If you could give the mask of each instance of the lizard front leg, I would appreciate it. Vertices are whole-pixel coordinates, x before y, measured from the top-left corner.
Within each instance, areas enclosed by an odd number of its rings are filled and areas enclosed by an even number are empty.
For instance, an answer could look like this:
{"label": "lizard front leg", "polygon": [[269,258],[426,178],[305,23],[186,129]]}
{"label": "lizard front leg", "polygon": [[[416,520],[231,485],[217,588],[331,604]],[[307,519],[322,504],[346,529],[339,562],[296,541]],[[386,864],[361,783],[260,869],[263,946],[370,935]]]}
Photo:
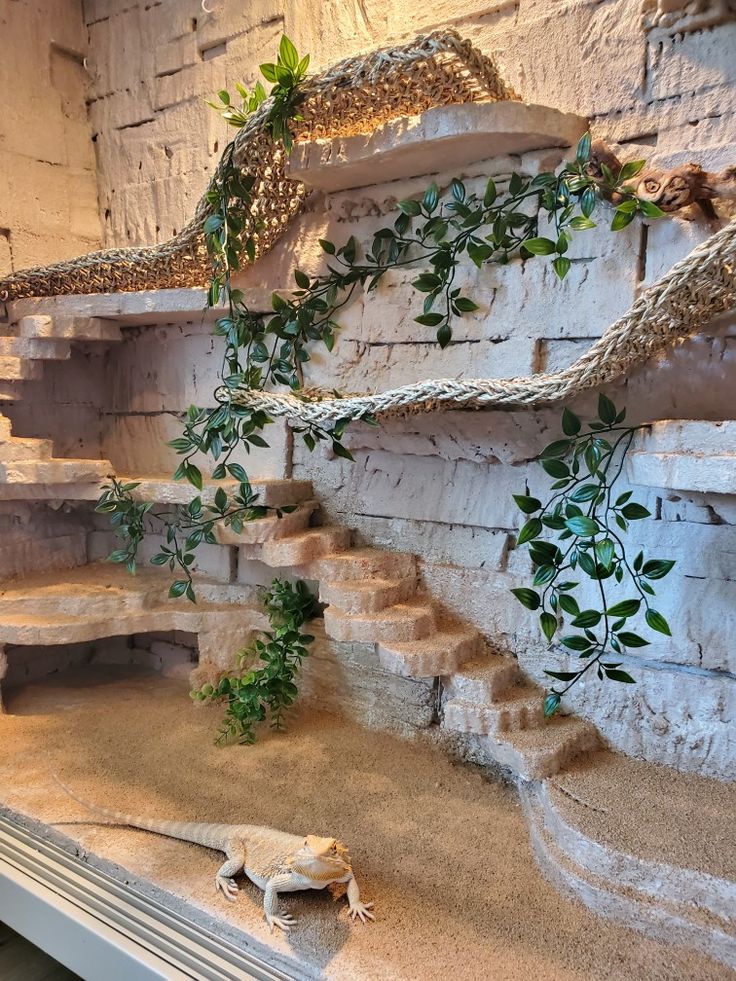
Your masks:
{"label": "lizard front leg", "polygon": [[352,919],[359,917],[362,922],[366,922],[366,919],[374,921],[376,916],[370,912],[374,905],[372,902],[364,903],[360,900],[360,892],[355,878],[351,876],[348,882],[347,895],[349,906],[349,914]]}
{"label": "lizard front leg", "polygon": [[245,863],[246,853],[243,842],[237,839],[233,839],[226,844],[225,851],[227,860],[218,870],[215,876],[215,885],[216,891],[221,892],[228,901],[234,902],[238,892],[238,886],[233,877],[243,869]]}
{"label": "lizard front leg", "polygon": [[288,933],[297,920],[289,914],[278,916],[278,891],[291,884],[294,878],[291,872],[282,872],[268,880],[264,893],[264,913],[272,934],[275,926]]}

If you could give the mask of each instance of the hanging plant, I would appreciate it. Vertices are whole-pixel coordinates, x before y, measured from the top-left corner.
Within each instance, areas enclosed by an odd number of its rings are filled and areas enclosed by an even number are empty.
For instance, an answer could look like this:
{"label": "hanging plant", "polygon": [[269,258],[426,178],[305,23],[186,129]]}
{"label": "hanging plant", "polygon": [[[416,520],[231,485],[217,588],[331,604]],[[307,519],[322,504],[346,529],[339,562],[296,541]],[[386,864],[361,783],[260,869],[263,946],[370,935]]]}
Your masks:
{"label": "hanging plant", "polygon": [[[562,417],[563,437],[549,444],[540,455],[541,468],[553,479],[551,496],[545,503],[526,492],[513,497],[526,520],[517,537],[517,547],[528,548],[534,571],[531,585],[511,590],[524,607],[539,614],[539,626],[550,647],[556,643],[582,665],[570,670],[545,669],[546,674],[560,684],[552,686],[544,701],[544,715],[549,716],[558,710],[563,697],[587,675],[627,684],[635,682],[617,657],[646,646],[650,642],[632,629],[629,621],[643,613],[647,628],[670,637],[670,628],[664,616],[651,605],[656,593],[653,583],[665,577],[675,564],[673,560],[648,557],[641,550],[631,561],[625,542],[631,523],[645,520],[652,515],[643,505],[632,500],[631,490],[616,494],[615,487],[622,474],[627,453],[639,427],[624,427],[626,409],[619,411],[607,396],[599,395],[597,418],[584,427],[579,417],[566,408]],[[583,582],[593,583],[598,601],[582,609],[578,598]],[[627,588],[629,596],[611,601],[611,591]]]}

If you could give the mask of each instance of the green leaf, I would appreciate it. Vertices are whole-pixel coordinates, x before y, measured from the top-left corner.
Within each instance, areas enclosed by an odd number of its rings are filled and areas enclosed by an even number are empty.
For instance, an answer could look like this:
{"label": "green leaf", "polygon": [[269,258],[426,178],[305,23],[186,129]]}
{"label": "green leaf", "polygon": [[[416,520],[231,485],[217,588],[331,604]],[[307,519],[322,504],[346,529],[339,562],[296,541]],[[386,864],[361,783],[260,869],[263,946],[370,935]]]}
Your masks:
{"label": "green leaf", "polygon": [[335,456],[344,459],[354,462],[354,458],[348,449],[341,443],[336,440],[334,440],[332,444],[332,450]]}
{"label": "green leaf", "polygon": [[560,479],[568,477],[570,473],[568,466],[563,461],[556,459],[547,459],[542,461],[542,466],[546,473],[556,479]]}
{"label": "green leaf", "polygon": [[436,207],[439,199],[439,191],[436,183],[434,181],[423,195],[422,203],[425,209],[426,210],[431,213]]}
{"label": "green leaf", "polygon": [[627,618],[635,615],[639,610],[641,603],[641,599],[629,599],[618,603],[606,610],[608,616],[614,618]]}
{"label": "green leaf", "polygon": [[523,526],[517,539],[517,545],[521,545],[537,537],[542,532],[542,521],[538,518],[532,518]]}
{"label": "green leaf", "polygon": [[397,206],[400,211],[410,217],[415,217],[420,215],[421,211],[421,206],[416,200],[410,199],[406,199],[398,202]]}
{"label": "green leaf", "polygon": [[592,188],[587,188],[582,195],[580,201],[581,210],[585,218],[589,218],[595,209],[597,201],[595,190]]}
{"label": "green leaf", "polygon": [[522,587],[511,589],[511,591],[523,606],[532,611],[536,610],[540,605],[541,599],[538,593],[528,588]]}
{"label": "green leaf", "polygon": [[632,684],[636,683],[634,678],[626,672],[620,669],[604,668],[607,677],[612,680],[624,683]]}
{"label": "green leaf", "polygon": [[564,611],[573,616],[579,615],[579,605],[573,596],[565,594],[561,594],[558,601],[560,606]]}
{"label": "green leaf", "polygon": [[597,522],[590,518],[582,515],[567,518],[565,522],[566,527],[574,534],[579,536],[588,537],[596,534],[599,529]]}
{"label": "green leaf", "polygon": [[550,641],[556,632],[558,624],[556,617],[547,612],[543,612],[540,617],[540,626],[547,640]]}
{"label": "green leaf", "polygon": [[671,631],[668,622],[660,613],[655,610],[650,608],[646,612],[645,618],[647,623],[650,628],[667,636],[671,636]]}
{"label": "green leaf", "polygon": [[628,648],[638,648],[646,646],[649,646],[650,642],[641,637],[636,633],[629,631],[619,631],[617,635],[618,640]]}
{"label": "green leaf", "polygon": [[660,579],[668,574],[675,564],[675,560],[650,560],[645,563],[641,571],[644,576],[649,579]]}
{"label": "green leaf", "polygon": [[294,277],[297,284],[301,289],[309,289],[310,285],[310,280],[308,276],[302,271],[298,269],[294,271]]}
{"label": "green leaf", "polygon": [[569,649],[580,652],[587,651],[593,646],[588,638],[581,635],[571,635],[562,638],[560,642],[561,644]]}
{"label": "green leaf", "polygon": [[612,426],[615,422],[617,411],[613,402],[601,393],[598,399],[598,415],[602,422]]}
{"label": "green leaf", "polygon": [[544,699],[543,708],[543,714],[544,718],[550,718],[557,710],[560,704],[561,698],[559,694],[555,692],[547,694]]}
{"label": "green leaf", "polygon": [[471,312],[478,309],[478,306],[470,298],[464,297],[459,297],[454,300],[454,304],[457,309],[462,312]]}
{"label": "green leaf", "polygon": [[542,451],[540,455],[541,459],[557,458],[566,455],[572,447],[571,441],[567,439],[555,441],[547,445]]}
{"label": "green leaf", "polygon": [[493,204],[497,196],[497,192],[495,184],[492,178],[489,177],[484,194],[484,206],[488,208]]}
{"label": "green leaf", "polygon": [[579,140],[576,149],[576,159],[578,163],[585,163],[590,159],[591,145],[591,136],[590,132],[586,132]]}
{"label": "green leaf", "polygon": [[615,553],[615,547],[613,542],[608,538],[596,543],[595,550],[598,560],[606,570],[610,569],[612,564]]}
{"label": "green leaf", "polygon": [[529,238],[523,242],[524,248],[534,255],[541,255],[541,256],[553,254],[556,250],[556,244],[551,240],[544,237]]}
{"label": "green leaf", "polygon": [[203,484],[203,479],[201,471],[195,465],[188,463],[185,470],[185,477],[189,483],[199,490],[202,490]]}
{"label": "green leaf", "polygon": [[455,200],[461,203],[465,200],[466,190],[464,185],[459,179],[453,179],[450,186],[451,194]]}
{"label": "green leaf", "polygon": [[513,495],[513,498],[516,503],[518,508],[525,514],[531,514],[539,510],[542,506],[541,501],[534,497],[523,495]]}
{"label": "green leaf", "polygon": [[562,281],[568,273],[571,266],[571,260],[565,256],[559,256],[552,261],[553,268],[558,278]]}
{"label": "green leaf", "polygon": [[283,35],[280,42],[279,49],[279,57],[282,63],[287,67],[294,70],[298,67],[299,61],[299,57],[296,48],[287,36]]}
{"label": "green leaf", "polygon": [[590,501],[597,496],[600,491],[600,485],[592,484],[584,484],[578,486],[570,495],[569,499],[578,503]]}
{"label": "green leaf", "polygon": [[335,245],[331,241],[323,239],[319,239],[319,243],[321,247],[324,252],[330,255],[334,255],[336,250]]}
{"label": "green leaf", "polygon": [[635,502],[631,502],[622,508],[622,513],[625,518],[629,520],[639,520],[650,516],[651,513],[643,506]]}
{"label": "green leaf", "polygon": [[571,219],[570,223],[570,227],[575,230],[584,230],[591,229],[596,227],[596,223],[589,218],[584,216],[576,216]]}
{"label": "green leaf", "polygon": [[578,672],[546,670],[546,668],[544,673],[558,680],[567,681],[577,678]]}
{"label": "green leaf", "polygon": [[646,160],[634,160],[623,165],[620,172],[619,179],[625,181],[630,179],[640,173],[646,164]]}
{"label": "green leaf", "polygon": [[433,327],[437,326],[445,320],[444,315],[437,313],[426,313],[414,318],[415,322],[426,326]]}
{"label": "green leaf", "polygon": [[583,611],[572,621],[572,625],[581,628],[588,628],[596,626],[600,621],[603,615],[599,612],[591,609]]}
{"label": "green leaf", "polygon": [[168,594],[170,598],[178,598],[185,594],[189,585],[189,580],[179,580],[172,583],[169,589],[169,593]]}
{"label": "green leaf", "polygon": [[664,216],[665,212],[652,202],[640,200],[639,205],[641,211],[647,218],[659,218]]}
{"label": "green leaf", "polygon": [[574,436],[580,431],[581,425],[581,421],[578,416],[566,407],[563,411],[562,420],[562,431],[568,436]]}
{"label": "green leaf", "polygon": [[612,231],[616,231],[621,230],[631,223],[634,217],[634,213],[623,212],[620,207],[616,211],[610,226]]}

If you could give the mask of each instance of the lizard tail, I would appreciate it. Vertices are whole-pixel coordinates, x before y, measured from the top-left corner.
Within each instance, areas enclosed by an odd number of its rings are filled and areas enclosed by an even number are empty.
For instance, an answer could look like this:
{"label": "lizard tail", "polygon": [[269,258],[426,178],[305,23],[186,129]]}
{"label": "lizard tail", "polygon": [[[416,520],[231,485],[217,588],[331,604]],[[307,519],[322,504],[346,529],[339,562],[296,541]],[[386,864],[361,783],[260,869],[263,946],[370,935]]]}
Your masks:
{"label": "lizard tail", "polygon": [[81,798],[69,787],[68,787],[52,769],[51,776],[61,789],[76,802],[92,812],[108,819],[110,823],[138,828],[157,834],[221,850],[223,834],[229,826],[186,822],[180,822],[150,819],[109,809]]}

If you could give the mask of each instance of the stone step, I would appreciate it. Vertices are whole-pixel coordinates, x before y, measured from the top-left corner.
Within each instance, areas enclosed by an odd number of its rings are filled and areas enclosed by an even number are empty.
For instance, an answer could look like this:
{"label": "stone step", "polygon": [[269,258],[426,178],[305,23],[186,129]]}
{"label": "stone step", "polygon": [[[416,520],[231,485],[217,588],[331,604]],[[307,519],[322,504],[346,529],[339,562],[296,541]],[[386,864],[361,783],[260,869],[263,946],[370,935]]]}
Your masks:
{"label": "stone step", "polygon": [[416,591],[416,577],[392,579],[377,578],[336,581],[322,581],[320,587],[320,600],[326,604],[335,606],[346,613],[356,614],[377,612],[395,604],[403,602],[413,596]]}
{"label": "stone step", "polygon": [[544,723],[543,710],[543,702],[544,696],[541,689],[536,691],[525,687],[508,688],[498,700],[485,702],[468,701],[456,698],[449,699],[444,706],[445,727],[458,732],[466,732],[482,735],[498,734],[511,730],[519,730],[539,727]]}
{"label": "stone step", "polygon": [[21,461],[13,462],[0,461],[0,483],[11,484],[46,484],[81,483],[98,481],[111,471],[111,462],[103,460],[55,458],[36,462]]}
{"label": "stone step", "polygon": [[495,736],[491,735],[481,737],[481,745],[487,756],[503,766],[509,766],[522,780],[534,780],[549,777],[560,771],[573,759],[583,753],[597,749],[600,744],[598,733],[590,723],[574,717],[555,716],[539,728],[508,731]]}
{"label": "stone step", "polygon": [[45,439],[18,437],[0,438],[0,462],[33,461],[45,461],[51,458],[53,450],[53,445],[52,441]]}
{"label": "stone step", "polygon": [[419,600],[413,602],[394,605],[374,613],[351,614],[331,605],[324,610],[325,630],[327,635],[337,641],[387,644],[414,641],[427,637],[434,632],[436,625],[434,610],[428,602]]}
{"label": "stone step", "polygon": [[310,578],[328,581],[338,581],[364,579],[377,577],[387,579],[416,577],[417,561],[415,555],[386,550],[364,547],[354,548],[343,554],[325,557],[312,563],[306,572]]}
{"label": "stone step", "polygon": [[24,338],[62,339],[72,341],[113,342],[122,340],[120,328],[114,321],[93,317],[52,317],[41,315],[22,316],[18,322],[19,336]]}
{"label": "stone step", "polygon": [[275,568],[305,565],[322,556],[334,554],[350,547],[351,539],[351,530],[346,528],[330,526],[311,528],[288,537],[265,542],[259,546],[243,546],[243,555],[247,558],[256,558]]}
{"label": "stone step", "polygon": [[71,347],[68,341],[51,338],[31,338],[8,336],[0,336],[0,356],[11,356],[24,359],[35,360],[65,360],[70,357]]}
{"label": "stone step", "polygon": [[506,688],[517,683],[520,677],[518,663],[514,658],[492,654],[487,657],[468,661],[447,680],[446,689],[453,697],[467,701],[482,703],[497,699]]}
{"label": "stone step", "polygon": [[215,525],[214,534],[219,544],[230,545],[258,545],[270,540],[277,540],[297,533],[304,530],[308,527],[312,515],[319,507],[319,503],[315,500],[303,502],[294,512],[284,514],[280,517],[272,515],[246,522],[241,532],[237,534],[231,527],[219,523]]}
{"label": "stone step", "polygon": [[0,380],[6,381],[29,380],[38,380],[42,375],[42,364],[39,362],[29,361],[22,358],[9,355],[4,355],[0,357]]}
{"label": "stone step", "polygon": [[381,642],[378,647],[379,661],[385,668],[403,677],[420,678],[451,675],[463,663],[479,654],[484,644],[482,636],[475,628],[462,626],[441,626],[428,637],[418,640],[406,642]]}
{"label": "stone step", "polygon": [[12,438],[12,424],[10,418],[4,415],[0,414],[0,439],[8,439]]}

